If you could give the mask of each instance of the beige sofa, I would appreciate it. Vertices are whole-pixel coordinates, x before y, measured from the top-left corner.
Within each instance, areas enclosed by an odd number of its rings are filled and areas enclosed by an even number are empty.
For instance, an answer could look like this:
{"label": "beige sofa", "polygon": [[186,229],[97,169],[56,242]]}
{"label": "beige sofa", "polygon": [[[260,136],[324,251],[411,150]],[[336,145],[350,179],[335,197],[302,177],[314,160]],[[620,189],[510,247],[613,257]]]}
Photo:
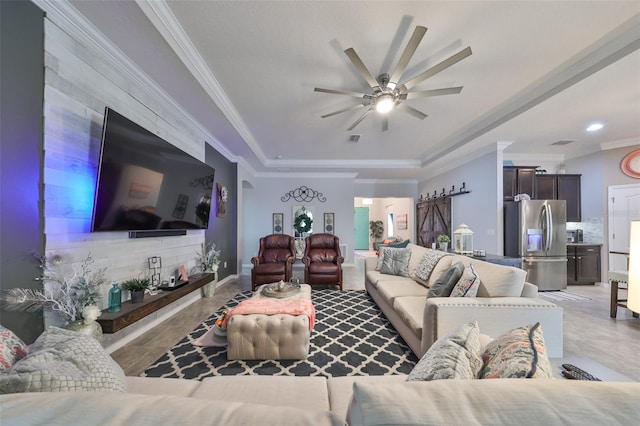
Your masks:
{"label": "beige sofa", "polygon": [[3,425],[29,424],[66,425],[80,424],[147,425],[153,424],[216,425],[343,425],[348,421],[352,425],[427,424],[516,424],[523,425],[634,424],[640,414],[637,398],[640,384],[616,382],[581,382],[562,379],[528,379],[442,380],[427,382],[405,382],[406,376],[324,377],[248,376],[217,376],[198,381],[178,379],[127,377],[129,393],[85,392],[52,392],[0,395],[0,412]]}
{"label": "beige sofa", "polygon": [[[541,322],[549,357],[558,358],[563,356],[563,339],[562,308],[550,302],[538,299],[538,286],[525,282],[526,272],[520,269],[491,263],[459,255],[444,256],[436,264],[428,280],[420,283],[415,273],[424,254],[432,250],[410,243],[407,247],[411,253],[408,269],[409,277],[384,274],[376,270],[377,257],[365,258],[365,288],[395,328],[417,356],[421,357],[436,340],[466,322],[477,320],[483,333],[495,337],[513,328],[537,322]],[[429,288],[442,273],[456,262],[462,262],[465,266],[472,264],[480,279],[480,286],[476,297],[444,297],[426,298]]]}

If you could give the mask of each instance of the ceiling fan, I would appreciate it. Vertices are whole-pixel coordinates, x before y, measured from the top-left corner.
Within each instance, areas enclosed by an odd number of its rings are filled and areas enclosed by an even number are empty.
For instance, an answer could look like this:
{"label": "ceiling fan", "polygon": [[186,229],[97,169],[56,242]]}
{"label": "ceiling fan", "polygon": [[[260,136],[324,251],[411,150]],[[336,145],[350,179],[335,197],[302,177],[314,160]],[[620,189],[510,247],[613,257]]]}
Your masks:
{"label": "ceiling fan", "polygon": [[[404,100],[425,97],[456,94],[461,92],[463,86],[411,92],[409,90],[428,78],[453,65],[472,54],[471,48],[467,47],[404,83],[399,83],[406,68],[428,28],[417,25],[394,70],[391,74],[382,74],[376,80],[352,47],[344,51],[354,65],[372,89],[371,93],[365,93],[319,88],[314,88],[314,91],[319,92],[349,96],[363,99],[364,101],[353,106],[320,116],[324,118],[349,111],[366,108],[366,110],[347,130],[353,130],[371,111],[375,110],[383,114],[389,113],[393,108],[403,111],[420,119],[424,119],[427,115],[420,111],[405,104]],[[383,115],[382,131],[388,131],[388,115]]]}

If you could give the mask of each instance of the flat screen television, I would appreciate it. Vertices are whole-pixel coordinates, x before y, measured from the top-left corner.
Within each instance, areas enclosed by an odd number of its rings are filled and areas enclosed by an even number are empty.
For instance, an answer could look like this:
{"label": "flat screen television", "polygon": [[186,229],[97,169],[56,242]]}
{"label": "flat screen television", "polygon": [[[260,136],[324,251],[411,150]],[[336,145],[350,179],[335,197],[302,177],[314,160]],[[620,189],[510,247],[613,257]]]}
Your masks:
{"label": "flat screen television", "polygon": [[130,237],[173,235],[184,235],[187,229],[204,229],[208,228],[214,182],[214,169],[118,113],[107,106],[104,117],[100,162],[96,187],[91,232],[108,231],[130,231]]}

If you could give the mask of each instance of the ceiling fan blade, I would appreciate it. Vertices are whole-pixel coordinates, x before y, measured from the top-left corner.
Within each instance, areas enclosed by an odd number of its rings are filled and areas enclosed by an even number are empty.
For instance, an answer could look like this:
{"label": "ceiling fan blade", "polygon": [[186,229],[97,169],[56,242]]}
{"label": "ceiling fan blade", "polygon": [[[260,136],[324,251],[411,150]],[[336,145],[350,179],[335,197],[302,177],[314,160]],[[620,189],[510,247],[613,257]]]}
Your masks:
{"label": "ceiling fan blade", "polygon": [[460,87],[453,87],[437,89],[406,93],[401,95],[401,99],[412,99],[416,98],[438,96],[445,95],[456,94],[460,93],[463,87],[459,86]]}
{"label": "ceiling fan blade", "polygon": [[408,106],[406,104],[400,103],[396,106],[396,108],[408,113],[422,120],[423,119],[427,117],[427,115],[416,109]]}
{"label": "ceiling fan blade", "polygon": [[388,116],[385,115],[383,118],[382,125],[382,131],[388,131]]}
{"label": "ceiling fan blade", "polygon": [[403,84],[404,88],[409,89],[414,86],[418,84],[428,78],[449,67],[453,65],[472,54],[471,48],[468,47],[453,55],[447,59],[432,67],[420,74],[414,78],[408,81]]}
{"label": "ceiling fan blade", "polygon": [[370,104],[366,103],[364,104],[359,104],[352,106],[336,111],[321,116],[321,118],[326,118],[335,115],[345,112],[361,108]]}
{"label": "ceiling fan blade", "polygon": [[422,26],[416,26],[416,27],[406,47],[389,79],[387,87],[394,89],[397,85],[399,80],[406,69],[406,68],[427,30],[427,28]]}
{"label": "ceiling fan blade", "polygon": [[379,84],[375,78],[364,64],[353,48],[349,48],[344,51],[351,61],[374,91],[379,91],[380,89]]}
{"label": "ceiling fan blade", "polygon": [[354,129],[368,114],[371,110],[372,109],[368,109],[365,113],[352,124],[347,130],[348,131],[350,131]]}
{"label": "ceiling fan blade", "polygon": [[343,95],[350,96],[358,98],[371,98],[371,95],[369,94],[355,92],[330,89],[318,88],[314,88],[314,92],[319,92],[333,94]]}

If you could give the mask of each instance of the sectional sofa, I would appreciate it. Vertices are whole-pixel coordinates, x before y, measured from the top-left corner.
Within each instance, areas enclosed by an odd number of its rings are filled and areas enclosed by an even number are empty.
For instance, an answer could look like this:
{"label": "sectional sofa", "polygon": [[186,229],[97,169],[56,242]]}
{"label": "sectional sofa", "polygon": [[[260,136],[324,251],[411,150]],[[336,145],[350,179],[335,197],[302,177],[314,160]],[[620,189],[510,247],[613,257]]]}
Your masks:
{"label": "sectional sofa", "polygon": [[579,382],[561,379],[440,380],[428,382],[405,382],[406,376],[373,376],[326,378],[316,377],[251,376],[219,376],[205,379],[201,382],[194,380],[127,377],[129,393],[88,392],[59,392],[0,395],[0,416],[3,425],[70,425],[79,424],[148,425],[152,424],[215,425],[315,425],[396,425],[405,424],[422,425],[481,424],[504,425],[534,425],[635,424],[640,414],[637,399],[640,384],[616,382]]}
{"label": "sectional sofa", "polygon": [[[406,276],[383,273],[377,269],[378,257],[365,258],[365,289],[418,357],[422,356],[437,339],[465,322],[477,320],[483,333],[492,336],[497,336],[510,329],[537,322],[541,322],[549,356],[556,358],[563,357],[563,339],[562,308],[552,303],[538,298],[537,286],[525,281],[526,271],[517,268],[495,264],[461,255],[446,255],[438,260],[427,279],[421,279],[416,275],[425,254],[442,253],[410,243],[404,248],[410,252]],[[430,288],[445,271],[459,261],[465,266],[472,264],[480,281],[476,297],[440,297],[426,298]]]}
{"label": "sectional sofa", "polygon": [[[74,336],[70,331],[50,328],[44,334],[51,334],[51,346],[43,338],[42,347],[52,346],[51,354],[68,354],[71,360],[62,359],[61,367],[70,383],[52,379],[51,374],[24,370],[27,378],[24,387],[15,393],[0,395],[0,419],[3,425],[41,424],[54,425],[90,424],[138,425],[161,424],[265,425],[448,425],[452,424],[533,425],[634,424],[640,416],[640,383],[612,381],[593,382],[562,379],[558,360],[552,364],[554,379],[502,379],[407,381],[407,375],[338,377],[244,376],[215,376],[199,381],[174,378],[125,377],[123,372],[92,338],[84,335]],[[462,256],[446,256],[439,260],[432,272],[433,278],[420,283],[415,278],[386,274],[376,270],[377,259],[367,260],[366,284],[367,290],[418,355],[426,352],[435,340],[469,320],[477,320],[482,333],[493,336],[515,327],[538,321],[543,325],[548,356],[562,357],[562,310],[553,304],[537,299],[537,288],[525,282],[521,272],[514,268],[487,264]],[[426,299],[427,285],[435,283],[436,276],[458,261],[473,264],[482,284],[476,297],[437,297]],[[51,392],[34,391],[43,384],[57,386],[57,390],[78,389],[74,391]],[[9,386],[22,387],[0,376],[0,393],[5,393]],[[42,356],[44,369],[51,370],[50,355]],[[417,258],[425,253],[424,248],[409,246]],[[417,267],[415,258],[409,269],[415,277]]]}

